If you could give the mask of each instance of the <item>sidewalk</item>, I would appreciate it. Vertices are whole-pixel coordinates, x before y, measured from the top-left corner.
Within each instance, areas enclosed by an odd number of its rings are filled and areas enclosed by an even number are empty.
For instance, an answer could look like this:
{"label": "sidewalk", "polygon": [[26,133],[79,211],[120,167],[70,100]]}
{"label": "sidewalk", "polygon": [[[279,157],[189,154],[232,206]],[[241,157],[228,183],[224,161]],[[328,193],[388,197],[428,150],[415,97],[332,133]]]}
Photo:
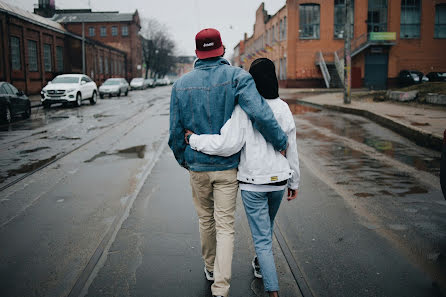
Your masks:
{"label": "sidewalk", "polygon": [[[413,141],[419,145],[440,151],[442,145],[444,128],[446,130],[446,109],[443,107],[436,107],[428,105],[410,103],[374,102],[371,98],[367,99],[354,100],[348,105],[343,103],[343,92],[331,92],[319,94],[325,90],[309,89],[302,90],[296,89],[280,89],[281,99],[291,100],[295,99],[300,102],[338,111],[364,116],[380,124]],[[307,94],[314,91],[315,95]]]}

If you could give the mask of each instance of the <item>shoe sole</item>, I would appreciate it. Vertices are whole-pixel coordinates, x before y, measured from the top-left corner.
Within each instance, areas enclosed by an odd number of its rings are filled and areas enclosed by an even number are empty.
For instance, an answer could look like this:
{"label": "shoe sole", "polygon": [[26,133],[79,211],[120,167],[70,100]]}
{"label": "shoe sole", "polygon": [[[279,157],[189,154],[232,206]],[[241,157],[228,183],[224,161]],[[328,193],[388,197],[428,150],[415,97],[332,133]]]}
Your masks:
{"label": "shoe sole", "polygon": [[214,281],[214,278],[209,275],[206,269],[206,267],[204,267],[204,271],[206,279],[209,281]]}
{"label": "shoe sole", "polygon": [[257,273],[256,270],[254,262],[252,262],[253,272],[254,276],[259,279],[262,279],[263,278],[262,275]]}

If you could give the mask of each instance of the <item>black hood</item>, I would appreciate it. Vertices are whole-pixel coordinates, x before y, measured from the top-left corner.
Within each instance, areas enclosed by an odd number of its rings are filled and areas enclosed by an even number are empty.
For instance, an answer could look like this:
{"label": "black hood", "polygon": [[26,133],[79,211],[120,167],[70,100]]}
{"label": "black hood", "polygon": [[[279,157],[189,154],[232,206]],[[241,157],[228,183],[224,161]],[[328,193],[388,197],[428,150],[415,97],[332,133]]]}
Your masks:
{"label": "black hood", "polygon": [[260,58],[255,60],[254,60],[250,67],[249,72],[252,76],[256,84],[257,89],[260,94],[266,99],[274,99],[279,97],[278,90],[278,82],[275,70],[275,66],[273,62],[266,58]]}

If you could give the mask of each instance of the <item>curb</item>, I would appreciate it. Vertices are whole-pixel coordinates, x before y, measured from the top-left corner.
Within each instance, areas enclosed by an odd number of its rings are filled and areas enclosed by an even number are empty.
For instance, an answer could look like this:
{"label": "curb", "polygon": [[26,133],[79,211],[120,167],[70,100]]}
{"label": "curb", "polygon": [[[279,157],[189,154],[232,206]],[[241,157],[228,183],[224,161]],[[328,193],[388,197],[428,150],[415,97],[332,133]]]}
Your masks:
{"label": "curb", "polygon": [[418,145],[432,149],[441,152],[443,139],[428,132],[417,130],[375,113],[365,110],[346,107],[334,105],[322,104],[322,105],[309,102],[304,100],[298,99],[296,101],[303,104],[309,105],[336,111],[341,112],[348,113],[365,117],[405,137],[414,142]]}

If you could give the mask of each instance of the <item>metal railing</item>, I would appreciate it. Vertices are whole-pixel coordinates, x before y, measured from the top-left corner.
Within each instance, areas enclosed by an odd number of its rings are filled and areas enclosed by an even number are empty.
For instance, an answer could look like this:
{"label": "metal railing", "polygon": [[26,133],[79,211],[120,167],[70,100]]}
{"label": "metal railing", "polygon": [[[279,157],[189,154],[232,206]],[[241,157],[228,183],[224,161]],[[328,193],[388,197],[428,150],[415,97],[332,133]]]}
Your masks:
{"label": "metal railing", "polygon": [[331,79],[328,69],[323,56],[322,51],[317,52],[316,63],[321,68],[321,72],[322,72],[326,87],[329,88]]}
{"label": "metal railing", "polygon": [[[367,44],[369,40],[368,35],[368,33],[365,33],[356,38],[351,41],[351,50],[352,56],[357,53],[358,50]],[[342,60],[344,57],[344,46],[336,51],[338,58]]]}
{"label": "metal railing", "polygon": [[344,83],[344,61],[343,59],[339,59],[339,57],[337,53],[337,51],[335,51],[334,54],[334,60],[336,69],[339,77],[342,83]]}

